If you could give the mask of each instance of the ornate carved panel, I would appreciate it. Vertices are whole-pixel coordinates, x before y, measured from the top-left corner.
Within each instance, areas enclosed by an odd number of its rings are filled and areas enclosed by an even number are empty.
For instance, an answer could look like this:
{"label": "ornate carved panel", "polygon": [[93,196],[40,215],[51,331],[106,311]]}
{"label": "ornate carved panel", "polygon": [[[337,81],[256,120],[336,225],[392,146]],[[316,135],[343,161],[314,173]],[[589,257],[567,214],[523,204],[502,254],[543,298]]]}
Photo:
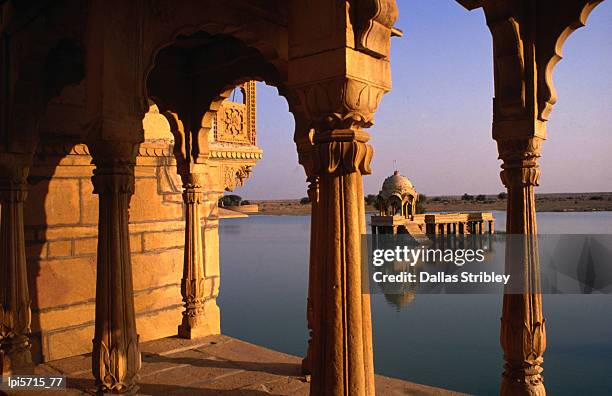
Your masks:
{"label": "ornate carved panel", "polygon": [[398,16],[398,10],[395,0],[362,0],[355,3],[357,4],[353,9],[353,19],[356,48],[369,54],[375,57],[379,57],[388,58],[390,51],[390,41],[393,25]]}
{"label": "ornate carved panel", "polygon": [[237,142],[248,143],[249,141],[247,122],[246,106],[244,105],[231,102],[226,102],[218,113],[217,124],[217,141],[228,142]]}
{"label": "ornate carved panel", "polygon": [[222,174],[224,189],[227,191],[233,191],[234,188],[238,186],[243,186],[245,182],[251,174],[252,170],[252,166],[248,165],[228,165],[230,164],[222,166]]}
{"label": "ornate carved panel", "polygon": [[224,101],[217,112],[212,124],[214,140],[220,142],[256,145],[255,115],[256,113],[255,88],[255,81],[250,81],[238,87],[242,90],[244,99],[243,103],[233,102],[228,100]]}

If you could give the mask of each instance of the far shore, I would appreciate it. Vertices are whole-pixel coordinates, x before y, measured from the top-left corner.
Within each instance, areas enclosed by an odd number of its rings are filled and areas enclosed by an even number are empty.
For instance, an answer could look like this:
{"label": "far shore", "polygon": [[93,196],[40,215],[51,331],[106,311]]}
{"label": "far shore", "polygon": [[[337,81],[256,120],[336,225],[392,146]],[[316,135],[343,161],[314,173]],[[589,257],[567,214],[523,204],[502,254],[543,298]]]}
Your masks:
{"label": "far shore", "polygon": [[[564,193],[536,194],[536,211],[541,212],[577,212],[612,211],[612,192],[595,192],[591,193]],[[477,201],[475,198],[471,200],[465,200],[460,196],[440,196],[428,197],[424,204],[425,212],[452,212],[506,210],[506,198],[501,199],[494,195],[487,195]],[[300,199],[283,199],[281,200],[249,200],[251,204],[259,204],[259,212],[252,215],[310,215],[310,203],[300,203]],[[377,210],[370,205],[366,205],[366,212],[373,213]]]}

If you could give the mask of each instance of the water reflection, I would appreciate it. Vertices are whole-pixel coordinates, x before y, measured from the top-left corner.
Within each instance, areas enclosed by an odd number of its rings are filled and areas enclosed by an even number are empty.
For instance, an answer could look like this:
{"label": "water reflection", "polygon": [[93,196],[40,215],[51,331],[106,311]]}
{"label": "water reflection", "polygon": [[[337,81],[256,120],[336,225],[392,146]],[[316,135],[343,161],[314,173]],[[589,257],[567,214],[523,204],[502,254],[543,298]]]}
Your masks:
{"label": "water reflection", "polygon": [[[501,295],[419,295],[412,299],[408,290],[403,294],[389,296],[377,294],[371,296],[376,371],[382,374],[421,383],[474,394],[498,394],[503,363],[499,342]],[[254,216],[247,219],[225,219],[220,221],[221,287],[219,299],[223,333],[290,354],[303,356],[308,338],[306,323],[306,305],[309,238],[309,216]],[[549,332],[544,368],[547,391],[555,395],[584,394],[584,384],[588,384],[588,393],[592,395],[612,395],[612,378],[609,374],[612,363],[612,298],[607,295],[543,295]],[[541,233],[612,233],[612,212],[591,213],[538,213],[538,226]],[[504,212],[495,212],[498,229],[504,229]]]}

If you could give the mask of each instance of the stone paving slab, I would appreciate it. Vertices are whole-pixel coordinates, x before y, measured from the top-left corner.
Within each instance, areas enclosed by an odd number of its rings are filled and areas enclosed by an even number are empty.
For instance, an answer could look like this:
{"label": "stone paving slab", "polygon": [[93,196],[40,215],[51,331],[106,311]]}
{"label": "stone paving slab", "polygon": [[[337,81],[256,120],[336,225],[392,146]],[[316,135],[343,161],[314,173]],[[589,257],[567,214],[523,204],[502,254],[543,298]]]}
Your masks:
{"label": "stone paving slab", "polygon": [[[309,384],[300,371],[301,358],[275,351],[226,336],[219,335],[193,340],[189,340],[173,337],[141,343],[142,363],[138,394],[155,396],[168,395],[176,396],[191,395],[253,396],[274,395],[309,395]],[[91,355],[82,355],[74,357],[53,361],[37,366],[36,373],[42,375],[60,374],[68,376],[68,390],[60,392],[45,391],[44,396],[74,396],[93,395],[94,381],[90,368],[91,362]],[[419,395],[459,395],[459,393],[376,375],[376,387],[378,395]],[[18,391],[9,394],[22,396],[43,395],[43,393]]]}

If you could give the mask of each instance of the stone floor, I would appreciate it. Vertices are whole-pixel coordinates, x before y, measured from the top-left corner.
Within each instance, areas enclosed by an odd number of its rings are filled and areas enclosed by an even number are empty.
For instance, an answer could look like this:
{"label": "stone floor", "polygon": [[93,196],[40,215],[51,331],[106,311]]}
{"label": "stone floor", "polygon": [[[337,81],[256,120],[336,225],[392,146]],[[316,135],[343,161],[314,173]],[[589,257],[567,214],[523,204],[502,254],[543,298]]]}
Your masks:
{"label": "stone floor", "polygon": [[[177,338],[168,338],[147,342],[141,344],[142,360],[138,395],[242,395],[246,396],[269,395],[308,395],[309,385],[304,376],[300,375],[300,358],[274,351],[226,336],[214,336],[195,340],[188,340]],[[67,377],[68,391],[57,392],[47,391],[37,393],[21,391],[10,393],[17,395],[88,395],[93,393],[94,383],[90,368],[91,362],[91,355],[83,355],[46,363],[37,367],[36,373],[42,375],[63,375]],[[376,376],[377,395],[454,395],[458,393],[381,376]]]}

